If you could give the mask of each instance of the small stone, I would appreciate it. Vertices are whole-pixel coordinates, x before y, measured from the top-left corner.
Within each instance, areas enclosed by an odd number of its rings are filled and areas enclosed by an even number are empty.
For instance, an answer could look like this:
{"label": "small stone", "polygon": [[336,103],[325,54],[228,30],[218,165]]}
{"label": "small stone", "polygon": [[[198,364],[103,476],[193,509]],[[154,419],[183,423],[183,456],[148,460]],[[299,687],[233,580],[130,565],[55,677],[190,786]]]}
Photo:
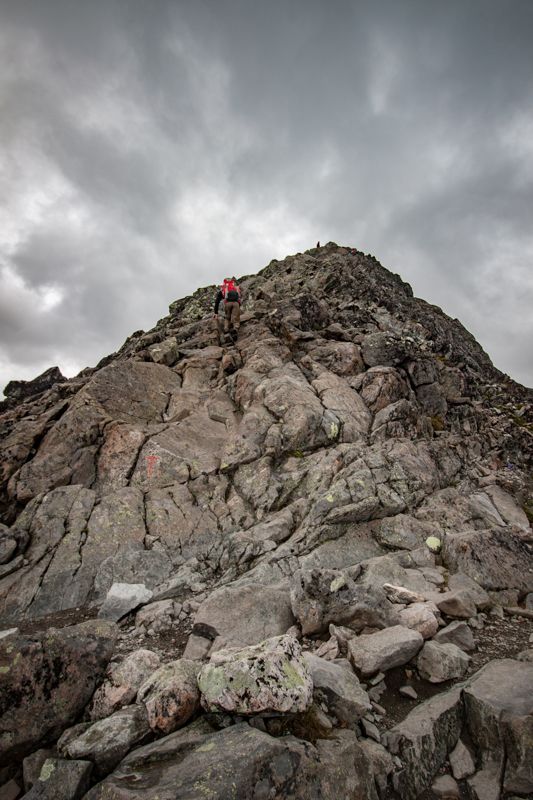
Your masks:
{"label": "small stone", "polygon": [[469,797],[473,800],[500,800],[501,795],[500,776],[500,769],[498,764],[490,762],[486,767],[479,771],[472,777],[467,779]]}
{"label": "small stone", "polygon": [[437,798],[442,798],[442,800],[454,800],[461,797],[459,786],[452,776],[447,774],[438,777],[433,783],[431,789]]}
{"label": "small stone", "polygon": [[99,618],[105,619],[116,622],[128,613],[143,604],[149,602],[154,593],[143,584],[114,583],[109,590],[105,600],[98,614]]}
{"label": "small stone", "polygon": [[381,739],[379,731],[376,725],[372,722],[365,718],[361,720],[364,733],[367,737],[372,739],[380,744]]}
{"label": "small stone", "polygon": [[399,688],[399,693],[403,696],[414,700],[418,699],[418,694],[412,686],[403,686]]}
{"label": "small stone", "polygon": [[10,780],[2,786],[0,788],[0,796],[1,800],[17,800],[22,795],[22,790],[18,783],[14,780]]}
{"label": "small stone", "polygon": [[471,630],[467,623],[463,621],[455,621],[438,631],[434,637],[434,641],[442,644],[447,643],[453,644],[465,651],[469,652],[475,649],[475,641]]}
{"label": "small stone", "polygon": [[462,780],[474,774],[475,770],[475,763],[469,750],[460,739],[455,748],[449,753],[449,760],[453,776],[457,780]]}

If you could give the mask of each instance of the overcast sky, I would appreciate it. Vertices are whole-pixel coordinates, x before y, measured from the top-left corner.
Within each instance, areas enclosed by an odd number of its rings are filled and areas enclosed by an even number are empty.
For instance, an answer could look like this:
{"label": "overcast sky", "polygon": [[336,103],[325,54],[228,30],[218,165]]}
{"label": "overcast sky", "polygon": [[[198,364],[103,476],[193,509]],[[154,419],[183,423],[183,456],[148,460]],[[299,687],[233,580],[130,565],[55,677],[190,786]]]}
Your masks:
{"label": "overcast sky", "polygon": [[231,273],[254,273],[272,260],[332,240],[369,252],[412,284],[414,292],[462,321],[488,352],[497,367],[527,385],[533,385],[533,0],[513,0],[145,0],[0,0],[0,388],[12,378],[29,379],[56,363],[68,377],[118,348],[133,330],[152,327],[173,300]]}

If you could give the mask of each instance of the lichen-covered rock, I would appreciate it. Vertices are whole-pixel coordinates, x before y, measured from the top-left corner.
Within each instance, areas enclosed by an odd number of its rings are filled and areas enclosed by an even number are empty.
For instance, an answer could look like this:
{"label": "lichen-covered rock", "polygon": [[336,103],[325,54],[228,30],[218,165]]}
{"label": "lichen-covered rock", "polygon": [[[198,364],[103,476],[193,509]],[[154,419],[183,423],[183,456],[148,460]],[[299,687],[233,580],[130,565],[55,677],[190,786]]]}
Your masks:
{"label": "lichen-covered rock", "polygon": [[115,625],[107,622],[94,620],[62,629],[51,628],[47,632],[30,636],[12,636],[0,641],[0,765],[27,754],[43,739],[57,737],[87,704],[113,653],[117,632]]}
{"label": "lichen-covered rock", "polygon": [[213,656],[210,663],[203,666],[198,676],[202,707],[209,711],[222,711],[239,714],[284,713],[296,713],[306,711],[312,700],[313,684],[298,641],[290,635],[272,638],[260,644],[240,650],[220,651]]}
{"label": "lichen-covered rock", "polygon": [[337,570],[315,569],[298,571],[294,576],[291,591],[291,604],[294,615],[298,621],[304,635],[323,632],[328,629],[330,623],[360,630],[367,626],[382,628],[394,622],[396,611],[383,590],[379,586],[357,583],[345,572]]}
{"label": "lichen-covered rock", "polygon": [[67,760],[55,758],[48,758],[43,763],[38,777],[24,797],[28,800],[80,800],[85,794],[89,788],[93,769],[93,765],[90,761],[78,760]]}
{"label": "lichen-covered rock", "polygon": [[186,724],[199,707],[199,693],[197,683],[198,664],[194,662],[184,658],[165,664],[153,673],[140,687],[137,694],[137,701],[144,704],[146,708],[150,727],[157,732],[167,734]]}
{"label": "lichen-covered rock", "polygon": [[345,798],[352,800],[377,800],[370,763],[353,731],[339,730],[330,740],[320,740],[314,745],[291,736],[275,738],[243,722],[215,733],[204,721],[198,721],[184,729],[134,751],[123,760],[115,772],[88,793],[85,800],[188,800],[204,798],[211,800],[254,800],[290,797],[294,800],[309,800],[314,797],[326,800]]}
{"label": "lichen-covered rock", "polygon": [[69,758],[75,759],[88,760],[94,763],[98,774],[102,776],[108,774],[134,746],[146,740],[150,732],[146,710],[143,705],[133,705],[121,709],[110,716],[91,725],[79,735],[70,740],[63,750]]}

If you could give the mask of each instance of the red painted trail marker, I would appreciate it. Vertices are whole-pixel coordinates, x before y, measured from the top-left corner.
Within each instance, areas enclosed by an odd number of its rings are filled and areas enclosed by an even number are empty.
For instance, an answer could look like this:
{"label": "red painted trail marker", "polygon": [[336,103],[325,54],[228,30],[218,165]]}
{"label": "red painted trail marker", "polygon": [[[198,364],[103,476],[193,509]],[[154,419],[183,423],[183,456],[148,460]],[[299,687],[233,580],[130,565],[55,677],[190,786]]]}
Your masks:
{"label": "red painted trail marker", "polygon": [[145,457],[146,462],[147,478],[151,478],[160,459],[159,456],[153,455],[149,455]]}

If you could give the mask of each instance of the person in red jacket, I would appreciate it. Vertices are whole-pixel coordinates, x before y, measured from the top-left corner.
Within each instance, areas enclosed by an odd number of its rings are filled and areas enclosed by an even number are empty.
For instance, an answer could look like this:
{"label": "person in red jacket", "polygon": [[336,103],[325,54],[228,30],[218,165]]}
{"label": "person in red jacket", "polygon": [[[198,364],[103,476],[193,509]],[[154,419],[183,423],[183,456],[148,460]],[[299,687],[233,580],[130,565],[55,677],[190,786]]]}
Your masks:
{"label": "person in red jacket", "polygon": [[234,332],[235,338],[240,325],[240,317],[241,291],[234,278],[225,278],[223,283],[219,289],[215,300],[214,315],[217,319],[220,302],[224,301],[224,332],[229,333]]}

